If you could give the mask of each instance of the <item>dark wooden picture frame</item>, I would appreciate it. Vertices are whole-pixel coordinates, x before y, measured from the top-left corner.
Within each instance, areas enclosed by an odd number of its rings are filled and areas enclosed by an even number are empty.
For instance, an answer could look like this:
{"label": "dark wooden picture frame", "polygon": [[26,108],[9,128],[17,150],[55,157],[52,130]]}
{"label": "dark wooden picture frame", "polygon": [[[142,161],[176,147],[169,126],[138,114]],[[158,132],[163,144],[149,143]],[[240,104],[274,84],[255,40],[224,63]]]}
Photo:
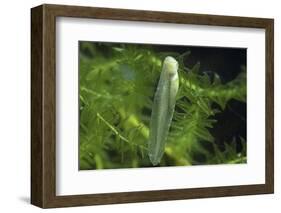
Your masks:
{"label": "dark wooden picture frame", "polygon": [[[184,199],[258,194],[274,193],[274,19],[240,17],[176,13],[132,10],[86,7],[55,5],[42,5],[31,9],[31,115],[31,204],[44,208],[106,204],[138,202]],[[56,196],[56,82],[56,40],[56,17],[65,17],[88,18],[134,21],[154,22],[220,26],[256,28],[265,29],[266,39],[266,59],[266,145],[265,154],[266,158],[265,179],[265,184],[215,187],[186,189],[179,189],[152,191],[131,192],[96,194],[60,196]]]}

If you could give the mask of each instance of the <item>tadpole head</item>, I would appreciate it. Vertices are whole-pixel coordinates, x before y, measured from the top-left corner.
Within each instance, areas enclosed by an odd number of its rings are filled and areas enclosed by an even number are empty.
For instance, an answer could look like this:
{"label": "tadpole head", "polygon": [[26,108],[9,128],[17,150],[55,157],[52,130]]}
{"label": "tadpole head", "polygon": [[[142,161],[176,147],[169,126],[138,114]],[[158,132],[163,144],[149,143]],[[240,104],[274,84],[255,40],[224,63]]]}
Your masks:
{"label": "tadpole head", "polygon": [[163,66],[163,70],[165,70],[169,76],[173,76],[177,74],[178,66],[179,66],[177,60],[174,58],[170,56],[168,56],[164,59]]}

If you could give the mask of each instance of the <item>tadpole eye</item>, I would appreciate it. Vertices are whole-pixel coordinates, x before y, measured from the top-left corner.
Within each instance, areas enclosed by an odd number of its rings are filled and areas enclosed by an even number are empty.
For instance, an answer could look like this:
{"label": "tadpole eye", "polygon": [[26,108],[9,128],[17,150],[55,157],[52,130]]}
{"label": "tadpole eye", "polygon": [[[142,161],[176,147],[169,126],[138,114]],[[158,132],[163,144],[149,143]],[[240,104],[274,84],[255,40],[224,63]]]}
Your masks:
{"label": "tadpole eye", "polygon": [[175,72],[169,72],[168,74],[169,78],[173,78],[176,74]]}

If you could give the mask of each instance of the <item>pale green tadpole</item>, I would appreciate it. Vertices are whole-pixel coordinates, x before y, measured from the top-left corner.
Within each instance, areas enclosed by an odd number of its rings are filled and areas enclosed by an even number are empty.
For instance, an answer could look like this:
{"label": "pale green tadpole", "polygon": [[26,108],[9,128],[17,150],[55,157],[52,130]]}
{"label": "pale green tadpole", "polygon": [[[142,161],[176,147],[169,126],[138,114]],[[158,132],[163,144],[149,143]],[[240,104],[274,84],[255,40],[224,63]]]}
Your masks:
{"label": "pale green tadpole", "polygon": [[148,145],[148,149],[149,157],[151,162],[154,166],[160,163],[161,159],[163,155],[166,141],[173,116],[176,101],[176,97],[178,90],[179,86],[178,69],[178,62],[172,56],[167,56],[164,60],[161,73],[156,92],[155,92],[150,123],[150,129]]}

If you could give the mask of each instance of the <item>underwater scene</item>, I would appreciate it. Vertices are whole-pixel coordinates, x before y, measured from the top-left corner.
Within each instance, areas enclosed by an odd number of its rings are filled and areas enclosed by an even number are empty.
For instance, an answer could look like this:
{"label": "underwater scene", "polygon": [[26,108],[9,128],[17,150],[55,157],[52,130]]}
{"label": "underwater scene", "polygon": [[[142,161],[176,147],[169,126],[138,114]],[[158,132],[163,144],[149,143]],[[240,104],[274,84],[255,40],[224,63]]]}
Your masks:
{"label": "underwater scene", "polygon": [[157,167],[206,165],[223,164],[236,164],[247,163],[247,98],[247,86],[246,76],[247,48],[236,48],[148,44],[110,43],[103,42],[79,41],[79,170]]}

